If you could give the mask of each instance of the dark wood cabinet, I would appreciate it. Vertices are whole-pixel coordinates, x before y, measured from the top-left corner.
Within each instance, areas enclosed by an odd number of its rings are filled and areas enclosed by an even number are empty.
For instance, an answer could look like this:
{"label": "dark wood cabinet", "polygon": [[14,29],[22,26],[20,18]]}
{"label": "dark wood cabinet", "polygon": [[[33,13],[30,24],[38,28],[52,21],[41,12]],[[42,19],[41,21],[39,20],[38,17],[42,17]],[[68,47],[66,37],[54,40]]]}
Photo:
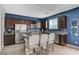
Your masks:
{"label": "dark wood cabinet", "polygon": [[35,21],[30,20],[26,19],[13,18],[7,17],[5,19],[5,26],[8,27],[15,26],[15,24],[25,24],[29,25],[33,23],[35,24]]}
{"label": "dark wood cabinet", "polygon": [[59,29],[65,29],[66,27],[66,16],[61,16],[63,17],[59,17],[58,20],[58,25]]}
{"label": "dark wood cabinet", "polygon": [[4,46],[11,45],[15,44],[15,36],[13,35],[4,35]]}
{"label": "dark wood cabinet", "polygon": [[32,21],[32,24],[36,24],[36,21]]}
{"label": "dark wood cabinet", "polygon": [[20,20],[19,19],[15,19],[15,24],[20,24]]}
{"label": "dark wood cabinet", "polygon": [[41,27],[46,27],[46,22],[44,21],[41,22]]}
{"label": "dark wood cabinet", "polygon": [[18,22],[19,20],[19,24],[27,24],[25,19],[19,19]]}
{"label": "dark wood cabinet", "polygon": [[39,30],[43,31],[41,30],[46,31],[46,21],[41,21],[41,29]]}
{"label": "dark wood cabinet", "polygon": [[10,18],[9,17],[5,18],[5,27],[14,27],[15,26],[15,22],[14,18]]}
{"label": "dark wood cabinet", "polygon": [[59,35],[59,44],[64,46],[65,44],[66,46],[66,35]]}
{"label": "dark wood cabinet", "polygon": [[15,19],[15,24],[24,24],[26,22],[24,20],[20,19]]}

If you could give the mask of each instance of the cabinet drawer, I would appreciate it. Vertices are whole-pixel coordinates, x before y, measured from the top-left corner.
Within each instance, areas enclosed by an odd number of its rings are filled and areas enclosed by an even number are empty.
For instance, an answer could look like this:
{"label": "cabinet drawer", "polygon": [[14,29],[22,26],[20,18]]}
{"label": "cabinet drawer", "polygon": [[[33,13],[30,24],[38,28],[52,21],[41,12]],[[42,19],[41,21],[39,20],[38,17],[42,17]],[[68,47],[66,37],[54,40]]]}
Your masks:
{"label": "cabinet drawer", "polygon": [[4,44],[5,46],[15,44],[15,36],[13,35],[5,35],[4,38]]}

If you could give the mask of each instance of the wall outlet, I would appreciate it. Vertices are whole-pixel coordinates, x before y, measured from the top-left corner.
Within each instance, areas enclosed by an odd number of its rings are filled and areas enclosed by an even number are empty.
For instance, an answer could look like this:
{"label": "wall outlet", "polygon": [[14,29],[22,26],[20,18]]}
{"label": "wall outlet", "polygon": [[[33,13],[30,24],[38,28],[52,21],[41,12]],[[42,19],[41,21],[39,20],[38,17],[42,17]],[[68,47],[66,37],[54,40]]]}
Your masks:
{"label": "wall outlet", "polygon": [[79,42],[75,41],[75,45],[76,44]]}

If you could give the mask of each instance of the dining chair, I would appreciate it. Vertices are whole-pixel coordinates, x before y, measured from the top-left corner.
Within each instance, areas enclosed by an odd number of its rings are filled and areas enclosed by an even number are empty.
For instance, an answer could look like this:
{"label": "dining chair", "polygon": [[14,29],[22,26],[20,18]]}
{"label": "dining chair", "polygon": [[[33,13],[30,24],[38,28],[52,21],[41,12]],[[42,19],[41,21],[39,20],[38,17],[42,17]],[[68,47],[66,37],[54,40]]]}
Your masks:
{"label": "dining chair", "polygon": [[54,43],[55,37],[55,33],[50,33],[49,35],[49,39],[48,46],[50,52],[52,50],[54,53]]}
{"label": "dining chair", "polygon": [[33,34],[27,38],[26,43],[26,48],[27,46],[26,50],[27,54],[38,54],[39,44],[39,34]]}
{"label": "dining chair", "polygon": [[42,33],[40,37],[40,55],[42,53],[43,55],[43,51],[45,53],[47,53],[47,50],[48,46],[47,48],[48,40],[48,34],[46,33]]}

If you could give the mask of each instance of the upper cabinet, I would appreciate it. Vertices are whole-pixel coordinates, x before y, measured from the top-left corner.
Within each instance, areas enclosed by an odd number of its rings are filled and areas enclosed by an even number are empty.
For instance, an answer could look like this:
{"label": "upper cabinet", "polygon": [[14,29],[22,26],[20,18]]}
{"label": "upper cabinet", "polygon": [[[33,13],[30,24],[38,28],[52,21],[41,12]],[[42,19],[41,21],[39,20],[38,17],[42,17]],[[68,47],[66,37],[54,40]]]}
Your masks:
{"label": "upper cabinet", "polygon": [[25,24],[29,27],[31,27],[31,24],[36,25],[36,21],[35,21],[28,19],[22,19],[16,18],[6,17],[5,20],[5,27],[8,28],[14,28],[15,26],[15,24]]}
{"label": "upper cabinet", "polygon": [[6,27],[14,27],[15,26],[15,22],[14,18],[10,18],[6,17],[5,19],[5,23]]}
{"label": "upper cabinet", "polygon": [[25,24],[27,22],[23,19],[20,19],[16,18],[15,20],[15,24]]}
{"label": "upper cabinet", "polygon": [[44,31],[42,32],[46,31],[46,21],[41,21],[41,25],[40,23],[41,26],[40,31]]}
{"label": "upper cabinet", "polygon": [[20,20],[18,19],[14,19],[15,23],[16,24],[20,24]]}
{"label": "upper cabinet", "polygon": [[46,28],[46,22],[44,21],[41,22],[41,27]]}
{"label": "upper cabinet", "polygon": [[58,25],[59,29],[65,29],[66,27],[66,16],[61,16],[63,17],[59,17],[58,20]]}

